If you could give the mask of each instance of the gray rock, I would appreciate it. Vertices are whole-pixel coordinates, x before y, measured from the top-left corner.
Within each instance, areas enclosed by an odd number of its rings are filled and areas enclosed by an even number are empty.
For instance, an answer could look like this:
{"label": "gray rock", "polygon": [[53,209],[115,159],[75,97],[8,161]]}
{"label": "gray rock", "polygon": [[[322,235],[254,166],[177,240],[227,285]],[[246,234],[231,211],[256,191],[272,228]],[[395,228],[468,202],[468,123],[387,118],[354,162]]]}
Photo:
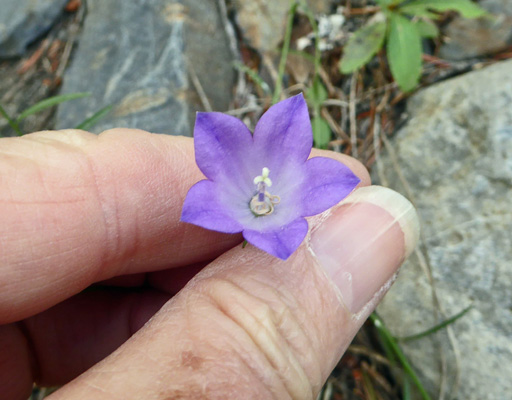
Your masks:
{"label": "gray rock", "polygon": [[209,102],[214,110],[224,111],[228,109],[235,76],[232,64],[233,57],[230,51],[226,34],[215,1],[185,0],[180,1],[158,0],[125,1],[121,0],[89,0],[87,14],[81,38],[71,66],[64,76],[63,93],[92,92],[91,97],[62,104],[58,109],[57,128],[72,127],[103,107],[113,103],[114,108],[107,117],[94,126],[93,131],[100,132],[106,129],[119,126],[144,129],[148,131],[171,134],[191,135],[196,111],[204,109],[190,77],[196,75]]}
{"label": "gray rock", "polygon": [[27,46],[50,28],[61,13],[68,0],[0,0],[0,57],[14,57],[23,55]]}
{"label": "gray rock", "polygon": [[[447,369],[445,373],[448,399],[481,400],[504,400],[510,398],[512,390],[512,105],[512,60],[429,87],[414,96],[408,102],[409,121],[397,134],[392,143],[396,158],[384,152],[373,177],[403,193],[412,193],[422,221],[423,242],[442,310],[450,317],[471,304],[475,307],[451,326],[456,345],[455,351],[450,344],[447,330],[417,341],[404,343],[403,348],[431,392],[437,398],[441,373],[441,353],[446,357]],[[378,309],[395,335],[402,336],[420,332],[438,323],[428,274],[414,254],[405,264],[397,281]],[[456,392],[453,385],[456,379],[455,354],[460,355],[460,384]],[[396,169],[397,163],[410,187],[410,192],[405,189]]]}
{"label": "gray rock", "polygon": [[491,54],[504,50],[512,43],[512,2],[509,0],[481,0],[478,4],[495,16],[492,18],[466,19],[459,16],[449,23],[444,32],[448,40],[440,49],[440,57],[450,60],[459,60]]}
{"label": "gray rock", "polygon": [[[288,12],[292,3],[288,0],[234,0],[234,4],[236,9],[236,20],[244,35],[244,37],[252,47],[262,52],[267,52],[276,50],[278,46],[283,39]],[[314,13],[320,14],[329,12],[332,0],[307,0],[309,6]]]}

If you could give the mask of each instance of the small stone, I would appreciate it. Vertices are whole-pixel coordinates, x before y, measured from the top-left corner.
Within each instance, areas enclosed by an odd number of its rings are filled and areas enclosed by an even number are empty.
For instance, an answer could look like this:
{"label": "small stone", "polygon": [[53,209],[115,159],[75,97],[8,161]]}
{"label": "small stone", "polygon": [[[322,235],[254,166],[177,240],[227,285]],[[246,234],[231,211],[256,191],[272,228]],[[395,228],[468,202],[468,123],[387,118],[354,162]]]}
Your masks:
{"label": "small stone", "polygon": [[48,31],[62,12],[68,0],[0,0],[0,57],[6,58],[13,57],[18,57],[23,55],[27,46],[33,42],[43,34]]}
{"label": "small stone", "polygon": [[440,56],[445,59],[450,60],[459,60],[487,55],[502,51],[512,44],[512,3],[508,0],[481,0],[480,5],[492,14],[492,17],[483,17],[476,19],[467,19],[459,16],[449,23],[444,32],[447,38],[440,50]]}
{"label": "small stone", "polygon": [[64,76],[63,93],[92,92],[91,97],[60,104],[57,115],[57,128],[67,128],[75,126],[105,106],[113,105],[111,112],[91,129],[96,133],[115,127],[139,128],[153,132],[191,136],[196,111],[205,109],[189,76],[196,76],[213,110],[224,111],[228,109],[235,77],[233,58],[223,24],[215,2],[205,2],[201,0],[147,0],[143,2],[135,2],[120,0],[88,0],[87,5],[87,14],[79,44],[70,67]]}
{"label": "small stone", "polygon": [[[242,31],[245,38],[252,47],[264,53],[276,50],[283,39],[286,23],[288,13],[292,3],[288,0],[234,0],[234,3],[237,15],[236,20]],[[315,14],[323,14],[329,12],[332,2],[331,0],[308,0],[308,5]]]}
{"label": "small stone", "polygon": [[[392,143],[396,159],[384,152],[374,171],[374,178],[403,193],[412,193],[422,221],[422,234],[439,302],[446,316],[452,316],[472,304],[474,309],[451,326],[456,349],[451,346],[447,329],[416,341],[402,343],[403,349],[434,398],[438,398],[441,373],[446,380],[446,399],[493,400],[509,399],[512,388],[512,220],[512,61],[507,61],[435,85],[419,92],[408,101],[409,122],[397,134]],[[429,275],[414,253],[403,267],[398,279],[378,309],[394,335],[405,336],[424,331],[439,322],[436,315]],[[397,163],[410,188],[410,192],[404,189],[395,167]],[[456,353],[460,359],[460,384],[457,392],[453,385],[457,378]],[[441,372],[441,355],[447,359],[446,372]]]}

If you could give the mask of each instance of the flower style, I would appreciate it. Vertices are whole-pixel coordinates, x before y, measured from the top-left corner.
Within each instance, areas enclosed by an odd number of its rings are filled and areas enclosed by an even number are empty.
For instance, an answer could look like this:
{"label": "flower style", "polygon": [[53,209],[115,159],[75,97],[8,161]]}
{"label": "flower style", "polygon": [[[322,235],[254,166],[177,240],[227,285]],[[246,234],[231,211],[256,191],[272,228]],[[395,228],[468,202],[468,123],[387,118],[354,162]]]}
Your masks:
{"label": "flower style", "polygon": [[275,104],[260,118],[253,135],[239,119],[221,113],[209,112],[198,113],[194,131],[195,156],[197,164],[207,179],[199,181],[189,190],[184,203],[181,220],[212,230],[228,233],[242,232],[247,242],[281,259],[287,259],[299,246],[307,234],[308,224],[305,217],[316,215],[335,205],[349,194],[360,181],[345,165],[333,159],[322,157],[308,158],[313,144],[312,130],[306,103],[301,94]]}

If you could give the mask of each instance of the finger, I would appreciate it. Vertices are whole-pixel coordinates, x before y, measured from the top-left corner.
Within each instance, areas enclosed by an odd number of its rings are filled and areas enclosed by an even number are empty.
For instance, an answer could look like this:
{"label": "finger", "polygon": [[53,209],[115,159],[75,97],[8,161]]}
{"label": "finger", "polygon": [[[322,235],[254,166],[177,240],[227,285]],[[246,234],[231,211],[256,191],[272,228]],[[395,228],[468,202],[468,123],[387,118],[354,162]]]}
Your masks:
{"label": "finger", "polygon": [[[145,323],[165,302],[179,291],[205,264],[200,264],[156,272],[143,276],[139,274],[123,276],[99,283],[94,289],[79,294],[35,316],[21,322],[0,327],[0,386],[4,395],[10,399],[27,398],[34,381],[46,386],[59,386],[71,380],[114,351]],[[117,287],[134,287],[139,286],[146,281],[154,290],[139,288],[134,294],[124,290],[113,290],[106,285],[113,285]]]}
{"label": "finger", "polygon": [[33,384],[32,365],[32,361],[29,349],[24,335],[17,325],[13,324],[0,326],[0,387],[2,388],[0,392],[0,398],[5,399],[25,399],[29,398]]}
{"label": "finger", "polygon": [[[122,275],[180,266],[212,259],[241,241],[241,235],[228,235],[210,231],[179,221],[183,200],[188,190],[194,183],[203,178],[194,161],[192,139],[152,134],[138,130],[116,129],[97,136],[79,131],[42,132],[18,138],[0,139],[0,222],[0,323],[18,320],[37,313],[80,291],[94,282]],[[356,162],[330,153],[331,157],[340,157],[343,162],[348,162],[368,179],[366,171]]]}
{"label": "finger", "polygon": [[251,246],[244,249],[238,246],[216,260],[200,272],[181,292],[162,308],[148,324],[109,357],[54,394],[53,400],[92,397],[99,399],[122,398],[237,398],[252,399],[273,398],[314,399],[326,378],[366,318],[389,287],[401,262],[412,250],[418,238],[418,221],[415,211],[409,202],[389,189],[371,187],[360,189],[339,205],[321,216],[311,219],[310,237],[286,262],[276,259]]}
{"label": "finger", "polygon": [[1,398],[14,399],[21,398],[26,399],[34,381],[49,386],[61,385],[69,381],[114,351],[135,332],[169,299],[170,295],[162,292],[147,290],[131,293],[124,290],[107,290],[103,288],[97,288],[80,294],[42,313],[21,322],[0,327],[0,386],[2,390]]}

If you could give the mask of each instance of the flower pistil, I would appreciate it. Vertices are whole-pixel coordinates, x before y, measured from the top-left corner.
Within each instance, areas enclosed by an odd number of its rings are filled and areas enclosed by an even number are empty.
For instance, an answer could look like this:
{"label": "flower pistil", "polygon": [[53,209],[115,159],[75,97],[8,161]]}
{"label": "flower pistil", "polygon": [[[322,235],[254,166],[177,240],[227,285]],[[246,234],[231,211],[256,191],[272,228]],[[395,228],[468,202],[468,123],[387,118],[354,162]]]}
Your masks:
{"label": "flower pistil", "polygon": [[274,210],[274,205],[280,203],[280,197],[276,195],[272,195],[267,191],[267,187],[272,187],[272,182],[269,176],[270,171],[266,166],[262,170],[262,174],[254,178],[254,183],[257,187],[257,191],[250,201],[249,206],[253,214],[258,217],[272,214]]}

